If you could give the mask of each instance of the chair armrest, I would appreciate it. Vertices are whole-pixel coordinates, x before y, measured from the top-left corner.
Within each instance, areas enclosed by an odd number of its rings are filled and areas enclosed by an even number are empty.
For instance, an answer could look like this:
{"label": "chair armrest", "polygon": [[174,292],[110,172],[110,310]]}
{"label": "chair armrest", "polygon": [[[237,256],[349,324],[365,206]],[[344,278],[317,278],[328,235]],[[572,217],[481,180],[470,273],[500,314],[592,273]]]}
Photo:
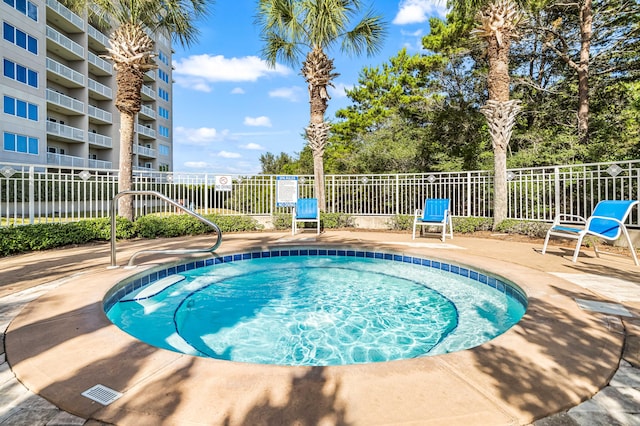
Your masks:
{"label": "chair armrest", "polygon": [[575,223],[586,224],[588,220],[583,217],[578,215],[568,214],[559,214],[554,218],[553,222],[552,227],[558,225],[565,223]]}
{"label": "chair armrest", "polygon": [[592,216],[588,218],[586,222],[588,224],[594,219],[600,219],[614,222],[618,224],[619,225],[624,226],[624,223],[617,219],[612,217],[596,216]]}
{"label": "chair armrest", "polygon": [[414,214],[416,218],[421,217],[422,215],[422,209],[416,209]]}

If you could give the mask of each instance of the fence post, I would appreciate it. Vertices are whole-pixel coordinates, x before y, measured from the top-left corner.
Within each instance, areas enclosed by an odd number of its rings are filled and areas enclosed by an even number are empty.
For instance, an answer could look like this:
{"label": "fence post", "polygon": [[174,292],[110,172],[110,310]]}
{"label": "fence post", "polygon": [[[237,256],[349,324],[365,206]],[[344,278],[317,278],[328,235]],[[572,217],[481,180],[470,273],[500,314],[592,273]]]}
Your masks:
{"label": "fence post", "polygon": [[472,180],[471,173],[469,170],[467,173],[467,203],[466,216],[469,217],[471,216],[472,189]]}
{"label": "fence post", "polygon": [[208,173],[205,173],[204,180],[204,189],[203,187],[204,193],[204,214],[208,214],[209,210],[209,190],[208,177]]}
{"label": "fence post", "polygon": [[34,225],[35,209],[35,175],[34,166],[29,166],[29,181],[28,185],[29,189],[29,223]]}
{"label": "fence post", "polygon": [[396,208],[396,215],[400,215],[400,189],[399,174],[396,174],[396,198],[395,202]]}
{"label": "fence post", "polygon": [[555,191],[554,198],[554,213],[551,217],[555,217],[561,213],[560,204],[561,200],[560,187],[560,174],[559,167],[554,167],[554,175],[555,173],[554,182],[554,193]]}

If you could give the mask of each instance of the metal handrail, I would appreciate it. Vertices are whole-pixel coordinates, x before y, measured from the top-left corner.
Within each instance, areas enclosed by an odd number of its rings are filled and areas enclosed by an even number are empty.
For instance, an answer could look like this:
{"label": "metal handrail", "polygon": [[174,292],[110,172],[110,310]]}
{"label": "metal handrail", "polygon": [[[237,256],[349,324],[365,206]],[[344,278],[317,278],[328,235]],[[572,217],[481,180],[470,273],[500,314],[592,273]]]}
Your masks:
{"label": "metal handrail", "polygon": [[127,266],[131,268],[136,257],[142,254],[154,253],[173,254],[183,254],[210,253],[214,252],[220,245],[222,241],[222,234],[220,228],[214,223],[187,208],[181,204],[176,202],[170,198],[156,191],[146,190],[129,190],[122,191],[115,195],[111,203],[111,267],[116,267],[116,218],[117,202],[120,197],[127,195],[153,195],[180,209],[204,223],[214,228],[217,235],[217,240],[213,247],[202,249],[166,250],[142,250],[133,254],[129,261]]}

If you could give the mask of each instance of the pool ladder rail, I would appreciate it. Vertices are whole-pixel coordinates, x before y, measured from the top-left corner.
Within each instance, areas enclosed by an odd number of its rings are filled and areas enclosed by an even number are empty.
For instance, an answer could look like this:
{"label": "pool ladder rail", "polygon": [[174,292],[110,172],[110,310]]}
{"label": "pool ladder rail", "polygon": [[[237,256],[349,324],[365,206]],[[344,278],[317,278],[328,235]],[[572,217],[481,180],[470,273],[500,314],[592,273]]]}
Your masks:
{"label": "pool ladder rail", "polygon": [[217,235],[217,239],[214,245],[208,248],[198,249],[168,250],[142,250],[134,253],[131,257],[126,267],[130,268],[134,267],[134,260],[140,255],[152,253],[174,254],[181,255],[204,253],[213,253],[220,245],[222,241],[222,234],[220,228],[214,223],[189,209],[185,206],[175,201],[161,193],[156,191],[144,190],[128,190],[117,193],[114,197],[111,202],[111,268],[116,268],[116,226],[117,204],[118,199],[127,195],[152,195],[163,200],[169,204],[181,210],[213,228]]}

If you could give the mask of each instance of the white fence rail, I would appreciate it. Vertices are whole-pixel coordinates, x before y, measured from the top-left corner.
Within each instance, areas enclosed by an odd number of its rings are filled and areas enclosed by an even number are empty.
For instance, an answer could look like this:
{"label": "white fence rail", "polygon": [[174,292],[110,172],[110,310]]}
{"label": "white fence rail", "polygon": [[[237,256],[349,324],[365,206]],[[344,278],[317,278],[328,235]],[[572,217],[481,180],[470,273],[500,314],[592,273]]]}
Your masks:
{"label": "white fence rail", "polygon": [[[452,212],[454,216],[492,217],[493,178],[491,171],[465,171],[418,174],[358,175],[326,175],[327,212],[361,216],[380,216],[411,215],[427,198],[446,197],[452,199]],[[55,171],[40,166],[0,163],[0,226],[36,223],[46,223],[104,217],[108,217],[110,201],[117,192],[118,170],[69,168]],[[549,222],[560,212],[589,216],[597,202],[603,199],[640,199],[640,160],[611,163],[602,163],[508,170],[508,218]],[[221,191],[215,186],[216,174],[136,171],[134,189],[157,191],[196,210],[201,214],[238,214],[260,216],[288,213],[288,209],[276,207],[276,175],[232,175],[232,191]],[[161,210],[156,201],[141,196],[136,198],[137,215]],[[313,197],[313,176],[299,176],[299,197]],[[640,227],[639,213],[635,210],[628,222],[631,227]]]}

